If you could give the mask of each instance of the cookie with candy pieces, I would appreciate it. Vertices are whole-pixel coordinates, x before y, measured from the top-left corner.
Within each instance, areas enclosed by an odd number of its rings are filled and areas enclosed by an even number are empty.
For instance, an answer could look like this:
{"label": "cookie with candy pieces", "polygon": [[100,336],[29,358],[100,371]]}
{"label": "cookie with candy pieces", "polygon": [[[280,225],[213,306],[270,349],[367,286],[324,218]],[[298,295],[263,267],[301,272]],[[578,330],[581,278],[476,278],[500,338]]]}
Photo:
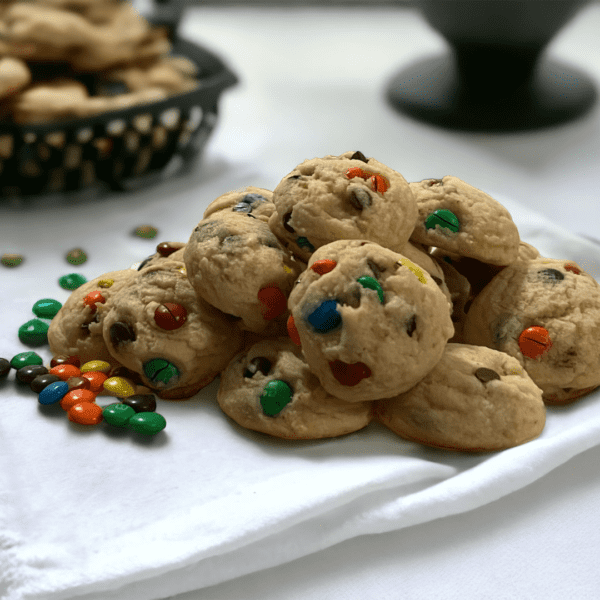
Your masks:
{"label": "cookie with candy pieces", "polygon": [[388,397],[409,389],[427,374],[440,358],[447,341],[454,331],[450,315],[450,302],[430,276],[406,257],[371,242],[356,240],[339,240],[322,247],[313,254],[307,269],[300,277],[289,298],[291,318],[287,326],[291,336],[299,344],[310,367],[330,394],[350,402],[365,401]]}
{"label": "cookie with candy pieces", "polygon": [[479,346],[448,343],[440,361],[416,386],[404,393],[375,403],[375,418],[403,438],[434,447],[464,451],[496,451],[522,444],[535,438],[542,432],[545,424],[545,409],[542,393],[516,359],[502,352]]}
{"label": "cookie with candy pieces", "polygon": [[600,284],[573,261],[539,258],[534,260],[514,262],[496,275],[471,304],[464,323],[463,338],[466,343],[490,347],[515,357],[541,389],[546,403],[565,403],[575,400],[600,385]]}
{"label": "cookie with candy pieces", "polygon": [[372,417],[372,402],[345,402],[327,393],[304,359],[300,350],[288,337],[260,341],[237,355],[222,373],[217,399],[222,410],[240,426],[281,438],[298,440],[335,437],[359,430],[368,425]]}

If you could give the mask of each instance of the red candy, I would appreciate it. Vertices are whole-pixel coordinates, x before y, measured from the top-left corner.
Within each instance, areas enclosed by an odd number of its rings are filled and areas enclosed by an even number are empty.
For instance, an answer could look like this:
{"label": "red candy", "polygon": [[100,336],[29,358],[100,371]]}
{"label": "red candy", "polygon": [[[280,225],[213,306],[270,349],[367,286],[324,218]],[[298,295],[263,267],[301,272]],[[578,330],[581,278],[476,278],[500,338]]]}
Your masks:
{"label": "red candy", "polygon": [[329,259],[323,259],[315,261],[311,266],[310,269],[319,274],[322,275],[330,272],[336,267],[337,263],[336,261]]}
{"label": "red candy", "polygon": [[293,315],[290,315],[287,322],[287,330],[289,335],[291,339],[297,346],[301,346],[301,342],[298,331],[295,325],[295,321],[294,320]]}
{"label": "red candy", "polygon": [[72,377],[76,377],[80,376],[81,372],[79,368],[74,365],[64,363],[66,364],[60,364],[51,368],[48,372],[59,377],[62,381],[66,381]]}
{"label": "red candy", "polygon": [[578,275],[582,272],[580,270],[576,265],[570,264],[566,264],[564,267],[566,271],[568,271]]}
{"label": "red candy", "polygon": [[81,374],[81,377],[89,380],[90,384],[90,388],[92,392],[98,393],[103,389],[103,385],[104,381],[108,378],[106,374],[99,371],[88,371]]}
{"label": "red candy", "polygon": [[284,293],[276,285],[263,287],[257,294],[258,299],[262,305],[262,315],[265,320],[271,320],[284,313],[287,309],[287,299]]}
{"label": "red candy", "polygon": [[161,328],[169,331],[177,329],[183,326],[187,319],[187,312],[185,308],[179,304],[167,302],[161,305],[155,310],[154,319],[156,324]]}
{"label": "red candy", "polygon": [[339,360],[329,362],[330,369],[335,379],[342,385],[351,387],[359,384],[362,380],[371,376],[371,370],[367,365],[361,362],[349,364]]}
{"label": "red candy", "polygon": [[102,295],[100,291],[92,291],[85,296],[83,300],[83,304],[90,307],[92,313],[96,312],[96,303],[100,303],[102,304],[106,302],[106,299]]}
{"label": "red candy", "polygon": [[90,402],[81,402],[71,407],[68,412],[68,417],[70,421],[85,425],[94,425],[100,423],[103,418],[102,414],[103,410],[100,406]]}
{"label": "red candy", "polygon": [[549,333],[545,328],[538,326],[533,326],[526,329],[520,334],[518,342],[521,353],[528,358],[536,359],[548,352],[552,345]]}

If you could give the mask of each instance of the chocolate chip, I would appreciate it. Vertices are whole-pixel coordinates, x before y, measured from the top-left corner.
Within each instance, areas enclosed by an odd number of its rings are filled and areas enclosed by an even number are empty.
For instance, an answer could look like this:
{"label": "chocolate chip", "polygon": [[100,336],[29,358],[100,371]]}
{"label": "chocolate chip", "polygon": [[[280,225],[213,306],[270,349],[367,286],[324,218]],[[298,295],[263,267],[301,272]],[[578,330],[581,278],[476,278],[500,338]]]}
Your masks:
{"label": "chocolate chip", "polygon": [[289,180],[296,180],[301,178],[301,175],[293,175],[286,178]]}
{"label": "chocolate chip", "polygon": [[431,275],[431,277],[436,284],[441,287],[443,282],[443,280],[437,276]]}
{"label": "chocolate chip", "polygon": [[360,211],[371,206],[372,202],[371,196],[368,191],[361,188],[351,188],[348,200],[353,207]]}
{"label": "chocolate chip", "polygon": [[246,378],[251,378],[259,371],[266,376],[271,371],[272,364],[267,358],[263,357],[256,357],[251,360],[249,364],[245,370],[243,376]]}
{"label": "chocolate chip", "polygon": [[542,270],[537,273],[538,277],[545,283],[555,284],[560,281],[564,280],[565,277],[563,273],[555,269],[550,268]]}
{"label": "chocolate chip", "polygon": [[291,221],[292,211],[288,211],[283,217],[283,226],[285,230],[291,233],[295,233],[295,229],[290,225],[289,224],[290,219]]}
{"label": "chocolate chip", "polygon": [[412,337],[416,329],[417,324],[416,323],[416,315],[413,314],[407,321],[405,325],[406,331],[409,336]]}
{"label": "chocolate chip", "polygon": [[135,332],[132,327],[128,323],[117,321],[110,327],[109,331],[109,335],[111,342],[113,346],[117,346],[122,343],[127,342],[136,341],[136,336]]}
{"label": "chocolate chip", "polygon": [[215,237],[219,235],[222,228],[221,224],[215,221],[208,221],[210,222],[203,223],[197,226],[194,230],[194,242],[203,242],[211,238]]}
{"label": "chocolate chip", "polygon": [[493,380],[500,380],[500,375],[495,371],[491,369],[487,368],[479,368],[474,372],[475,377],[483,383],[486,383]]}
{"label": "chocolate chip", "polygon": [[151,255],[149,256],[141,262],[137,269],[139,271],[143,269],[154,257],[154,255]]}
{"label": "chocolate chip", "polygon": [[359,160],[363,162],[368,163],[368,160],[362,152],[358,151],[357,151],[349,158],[352,160]]}
{"label": "chocolate chip", "polygon": [[248,214],[252,211],[252,207],[251,204],[249,204],[242,202],[237,203],[232,209],[233,212],[248,213]]}

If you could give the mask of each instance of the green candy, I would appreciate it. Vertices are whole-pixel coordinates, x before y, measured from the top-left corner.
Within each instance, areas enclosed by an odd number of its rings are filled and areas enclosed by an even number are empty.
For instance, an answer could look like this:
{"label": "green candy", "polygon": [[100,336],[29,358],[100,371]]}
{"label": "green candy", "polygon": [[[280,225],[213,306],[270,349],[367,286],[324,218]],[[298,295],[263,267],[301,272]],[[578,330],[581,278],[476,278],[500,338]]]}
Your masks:
{"label": "green candy", "polygon": [[47,298],[39,300],[33,305],[32,310],[37,317],[41,318],[50,319],[54,318],[58,312],[62,308],[62,304],[56,300]]}
{"label": "green candy", "polygon": [[7,267],[17,267],[22,263],[24,259],[22,255],[11,253],[7,253],[2,255],[0,259],[1,264]]}
{"label": "green candy", "polygon": [[451,232],[454,233],[458,232],[460,227],[460,223],[457,217],[452,211],[445,209],[440,209],[431,213],[426,219],[425,224],[426,229],[433,229],[438,226]]}
{"label": "green candy", "polygon": [[23,367],[33,365],[43,365],[43,359],[36,353],[32,351],[26,351],[28,352],[23,352],[16,355],[11,359],[10,364],[11,367],[17,370]]}
{"label": "green candy", "polygon": [[143,365],[144,375],[154,383],[160,382],[167,385],[180,377],[180,373],[176,366],[165,359],[157,358],[147,362]]}
{"label": "green candy", "polygon": [[47,337],[49,326],[47,323],[39,319],[32,319],[21,326],[18,331],[18,336],[21,342],[28,345],[39,346],[47,343]]}
{"label": "green candy", "polygon": [[74,265],[78,265],[82,264],[87,261],[87,255],[83,250],[79,248],[75,248],[67,253],[66,260],[70,263]]}
{"label": "green candy", "polygon": [[139,412],[130,418],[127,423],[128,428],[138,433],[146,435],[154,435],[163,430],[166,426],[166,419],[161,415],[155,412]]}
{"label": "green candy", "polygon": [[260,398],[260,402],[263,412],[268,416],[274,417],[282,411],[288,403],[292,401],[293,392],[292,388],[286,383],[280,380],[270,380],[265,386],[262,394]]}
{"label": "green candy", "polygon": [[72,273],[63,276],[59,278],[59,284],[63,289],[72,291],[76,289],[82,285],[87,282],[87,279],[81,275],[76,273]]}
{"label": "green candy", "polygon": [[133,408],[124,404],[116,403],[105,407],[102,412],[103,418],[108,424],[119,427],[126,427],[128,424],[130,419],[136,414]]}
{"label": "green candy", "polygon": [[384,301],[384,293],[380,283],[375,279],[369,276],[362,276],[357,280],[363,287],[375,290],[377,292],[379,300],[383,305]]}
{"label": "green candy", "polygon": [[136,228],[133,232],[135,236],[148,239],[152,239],[157,236],[158,231],[155,227],[148,225],[143,225],[145,226],[140,226]]}

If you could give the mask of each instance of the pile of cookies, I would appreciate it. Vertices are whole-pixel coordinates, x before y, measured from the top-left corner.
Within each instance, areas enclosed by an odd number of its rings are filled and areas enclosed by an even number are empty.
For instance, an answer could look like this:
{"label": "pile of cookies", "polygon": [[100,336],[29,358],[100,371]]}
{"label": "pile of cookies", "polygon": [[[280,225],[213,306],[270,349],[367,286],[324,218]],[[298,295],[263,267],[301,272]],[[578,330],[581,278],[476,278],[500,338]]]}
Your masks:
{"label": "pile of cookies", "polygon": [[134,268],[105,274],[76,289],[51,323],[48,338],[54,354],[79,355],[82,361],[97,357],[135,373],[137,383],[168,399],[188,398],[220,374],[218,404],[240,426],[291,440],[333,437],[357,431],[376,419],[403,438],[436,447],[470,451],[500,450],[537,438],[545,425],[545,405],[570,403],[600,385],[600,285],[572,261],[542,258],[537,250],[522,240],[508,211],[487,194],[453,176],[408,183],[399,172],[357,151],[304,161],[283,178],[274,191],[253,187],[230,192],[212,201],[186,243],[162,242],[154,254]]}
{"label": "pile of cookies", "polygon": [[164,28],[152,27],[128,2],[121,0],[3,0],[0,4],[0,116],[20,124],[83,117],[164,99],[170,95],[192,90],[197,86],[197,67],[186,58],[169,56],[171,46]]}

